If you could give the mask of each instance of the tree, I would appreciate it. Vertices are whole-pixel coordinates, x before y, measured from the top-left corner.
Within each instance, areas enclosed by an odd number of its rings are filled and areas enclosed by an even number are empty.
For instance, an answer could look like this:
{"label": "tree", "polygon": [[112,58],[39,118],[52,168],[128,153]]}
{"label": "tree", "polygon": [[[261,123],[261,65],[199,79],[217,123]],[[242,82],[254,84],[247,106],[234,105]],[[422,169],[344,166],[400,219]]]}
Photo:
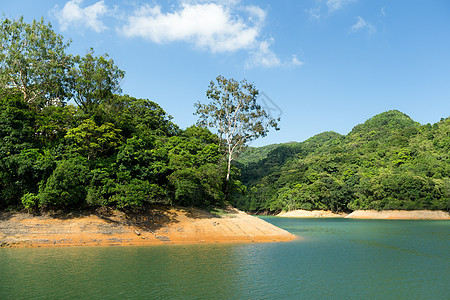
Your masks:
{"label": "tree", "polygon": [[67,74],[73,64],[73,57],[65,53],[66,48],[70,45],[70,41],[64,42],[62,36],[55,33],[50,23],[45,24],[43,17],[38,23],[35,19],[31,24],[24,23],[23,16],[16,20],[2,19],[0,27],[0,88],[5,89],[16,89],[22,93],[25,102],[39,106],[43,106],[49,101],[53,101],[62,102],[68,95]]}
{"label": "tree", "polygon": [[92,47],[85,57],[80,58],[76,56],[76,60],[79,66],[71,71],[72,79],[72,83],[71,88],[74,100],[84,112],[90,115],[98,105],[112,98],[115,93],[121,93],[120,83],[124,76],[125,72],[121,70],[115,65],[113,60],[106,54],[96,57]]}
{"label": "tree", "polygon": [[89,181],[89,171],[86,160],[81,157],[77,157],[65,160],[60,161],[54,171],[40,190],[38,195],[39,201],[39,205],[42,207],[75,207],[81,204],[85,201],[87,192],[86,186]]}
{"label": "tree", "polygon": [[16,92],[17,93],[6,93],[6,95],[0,98],[0,159],[1,159],[9,155],[18,154],[22,149],[32,148],[34,145],[34,131],[33,129],[36,117],[36,112],[29,110],[28,105],[23,100],[23,96]]}
{"label": "tree", "polygon": [[121,130],[114,127],[114,124],[106,123],[99,126],[91,119],[86,119],[77,127],[68,130],[65,138],[69,141],[73,142],[74,146],[72,150],[86,156],[88,160],[96,158],[99,154],[104,154],[120,145],[122,139],[120,135]]}
{"label": "tree", "polygon": [[258,91],[253,84],[247,82],[245,79],[240,82],[233,79],[227,79],[221,76],[216,77],[217,84],[212,80],[206,93],[207,98],[211,100],[209,104],[202,104],[199,102],[195,104],[196,110],[195,114],[200,117],[198,125],[215,128],[220,138],[221,145],[225,150],[227,162],[227,170],[226,181],[228,182],[230,178],[231,164],[233,160],[246,146],[249,141],[266,136],[270,128],[272,127],[278,130],[278,123],[279,119],[274,119],[257,103]]}

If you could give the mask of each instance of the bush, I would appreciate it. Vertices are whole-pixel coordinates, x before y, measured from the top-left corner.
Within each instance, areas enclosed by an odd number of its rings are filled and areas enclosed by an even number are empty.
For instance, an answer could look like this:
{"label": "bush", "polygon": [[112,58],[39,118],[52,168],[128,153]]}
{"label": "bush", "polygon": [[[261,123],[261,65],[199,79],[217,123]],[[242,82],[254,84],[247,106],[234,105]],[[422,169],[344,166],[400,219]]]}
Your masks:
{"label": "bush", "polygon": [[139,180],[134,178],[130,183],[125,183],[117,186],[116,194],[112,195],[109,199],[108,203],[114,204],[121,208],[128,207],[140,207],[145,204],[158,203],[165,203],[165,194],[163,189],[159,186],[146,181]]}
{"label": "bush", "polygon": [[35,194],[31,193],[27,193],[21,197],[21,202],[23,206],[29,213],[34,210],[37,206],[39,202],[39,197]]}
{"label": "bush", "polygon": [[86,185],[89,181],[88,175],[90,174],[85,159],[79,157],[66,160],[60,161],[52,174],[48,179],[45,185],[41,190],[39,194],[39,205],[44,207],[48,206],[63,207],[75,207],[84,204],[86,197]]}

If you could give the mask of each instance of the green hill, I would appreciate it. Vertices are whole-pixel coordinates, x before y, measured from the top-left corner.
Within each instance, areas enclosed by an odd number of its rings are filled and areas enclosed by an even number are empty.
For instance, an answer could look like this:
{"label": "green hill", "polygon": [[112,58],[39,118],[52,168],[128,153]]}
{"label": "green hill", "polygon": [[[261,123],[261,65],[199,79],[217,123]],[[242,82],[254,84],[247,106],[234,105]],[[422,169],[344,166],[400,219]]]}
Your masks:
{"label": "green hill", "polygon": [[259,147],[249,147],[238,157],[236,161],[242,164],[247,165],[247,164],[257,162],[266,157],[267,157],[268,153],[274,149],[284,144],[272,144],[270,145]]}
{"label": "green hill", "polygon": [[444,119],[435,124],[421,125],[399,111],[393,110],[376,115],[362,124],[355,126],[349,134],[343,136],[333,132],[324,132],[292,147],[281,145],[271,150],[266,157],[256,162],[241,165],[242,181],[247,188],[246,194],[236,197],[235,205],[242,209],[252,211],[274,211],[300,209],[326,209],[337,211],[364,209],[437,209],[449,210],[450,205],[450,118]]}

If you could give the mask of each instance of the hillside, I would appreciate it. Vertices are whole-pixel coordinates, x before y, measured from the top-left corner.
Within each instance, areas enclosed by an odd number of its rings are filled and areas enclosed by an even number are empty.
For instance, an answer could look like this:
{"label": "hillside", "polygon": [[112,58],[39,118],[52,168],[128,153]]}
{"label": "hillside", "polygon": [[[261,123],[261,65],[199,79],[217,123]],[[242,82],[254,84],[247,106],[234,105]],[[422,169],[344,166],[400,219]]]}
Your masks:
{"label": "hillside", "polygon": [[399,111],[393,110],[372,117],[362,124],[356,125],[349,134],[343,136],[333,132],[324,132],[294,146],[288,147],[281,145],[270,151],[266,157],[256,162],[241,166],[242,180],[247,189],[245,194],[236,198],[235,206],[248,211],[273,211],[302,209],[311,210],[318,209],[341,211],[374,209],[378,210],[411,209],[450,210],[450,118],[444,119],[435,124],[421,125]]}
{"label": "hillside", "polygon": [[254,163],[259,161],[267,157],[268,153],[269,153],[274,149],[280,147],[278,146],[286,145],[288,146],[294,144],[298,144],[295,142],[289,142],[291,143],[273,144],[260,147],[249,147],[235,160],[238,162],[242,164],[246,165],[250,163]]}

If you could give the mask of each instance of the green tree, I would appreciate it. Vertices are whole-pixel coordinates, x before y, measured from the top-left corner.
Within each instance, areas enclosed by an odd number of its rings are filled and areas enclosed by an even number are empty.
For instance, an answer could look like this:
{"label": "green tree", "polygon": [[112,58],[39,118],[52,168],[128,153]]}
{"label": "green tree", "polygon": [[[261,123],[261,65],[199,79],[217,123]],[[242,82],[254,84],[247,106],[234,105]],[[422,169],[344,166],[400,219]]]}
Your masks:
{"label": "green tree", "polygon": [[24,22],[23,16],[16,20],[11,20],[6,18],[1,21],[0,36],[0,87],[4,89],[8,89],[12,88],[20,91],[23,95],[25,102],[41,107],[49,101],[56,102],[60,102],[67,98],[68,92],[68,73],[73,65],[73,57],[64,53],[71,41],[64,42],[62,36],[54,32],[50,23],[45,23],[43,17],[39,22],[35,20],[29,24]]}
{"label": "green tree", "polygon": [[64,137],[69,129],[77,127],[79,120],[81,117],[79,111],[74,105],[67,105],[65,106],[47,106],[38,112],[36,120],[36,134],[42,144],[47,147],[58,145]]}
{"label": "green tree", "polygon": [[266,135],[271,127],[278,129],[277,124],[277,120],[270,116],[257,102],[257,97],[259,93],[255,86],[245,80],[239,82],[233,79],[227,79],[221,76],[216,77],[217,84],[212,80],[206,93],[207,97],[211,101],[207,104],[202,104],[199,102],[195,104],[196,110],[195,114],[199,116],[199,120],[198,124],[206,127],[215,128],[225,149],[227,164],[226,182],[230,180],[231,164],[234,158],[244,149],[248,142]]}
{"label": "green tree", "polygon": [[55,170],[47,180],[45,184],[38,194],[39,200],[39,205],[42,207],[61,207],[74,208],[84,204],[86,198],[87,192],[86,186],[89,181],[89,171],[86,160],[80,157],[76,157],[68,160],[59,161]]}
{"label": "green tree", "polygon": [[34,135],[34,125],[36,117],[35,112],[29,110],[28,105],[23,101],[23,97],[18,93],[13,93],[7,92],[0,99],[0,159],[10,155],[16,154],[23,150],[34,146],[35,142]]}
{"label": "green tree", "polygon": [[74,100],[85,113],[89,115],[92,115],[99,104],[111,99],[115,93],[121,93],[121,89],[120,85],[125,73],[117,67],[112,59],[106,54],[99,56],[94,56],[94,50],[91,48],[89,52],[83,57],[76,57],[77,67],[71,70],[72,81],[71,82],[71,89]]}
{"label": "green tree", "polygon": [[127,138],[133,136],[137,136],[141,137],[146,135],[169,136],[176,135],[180,132],[178,126],[171,122],[172,117],[169,115],[156,103],[147,99],[140,99],[132,97],[128,95],[114,95],[112,98],[101,103],[93,118],[100,123],[107,122],[115,124],[117,128],[121,128],[123,135]]}
{"label": "green tree", "polygon": [[120,135],[121,130],[114,127],[114,124],[106,123],[99,126],[91,119],[85,119],[78,127],[68,130],[65,139],[73,143],[74,147],[72,150],[86,156],[88,160],[94,159],[99,155],[105,154],[112,149],[114,149],[121,144],[122,139]]}

